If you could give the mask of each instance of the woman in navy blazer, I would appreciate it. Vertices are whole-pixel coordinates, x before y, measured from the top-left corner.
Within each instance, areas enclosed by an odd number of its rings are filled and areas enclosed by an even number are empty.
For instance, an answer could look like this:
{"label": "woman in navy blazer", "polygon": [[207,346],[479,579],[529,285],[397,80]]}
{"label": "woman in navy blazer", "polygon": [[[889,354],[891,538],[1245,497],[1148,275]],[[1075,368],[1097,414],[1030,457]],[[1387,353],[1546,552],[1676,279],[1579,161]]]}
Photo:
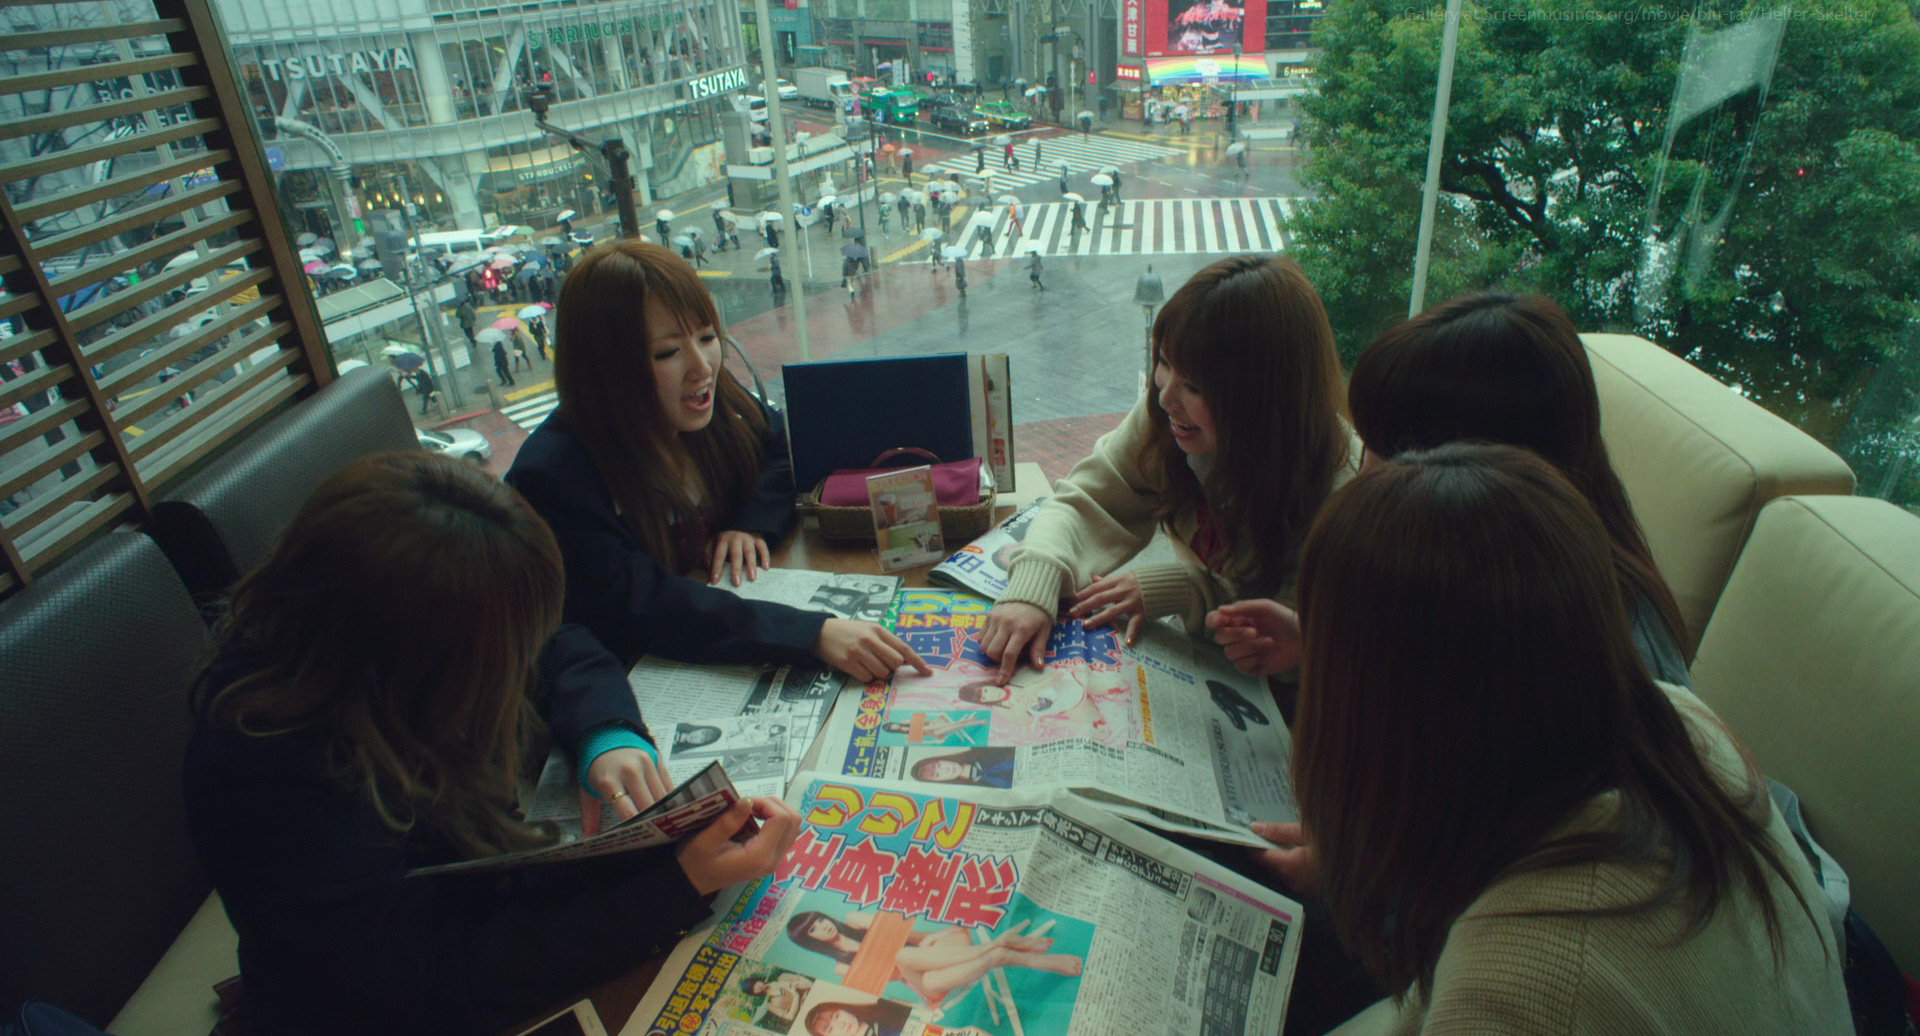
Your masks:
{"label": "woman in navy blazer", "polygon": [[[692,269],[666,248],[630,240],[608,242],[588,252],[567,276],[556,309],[555,380],[561,405],[522,446],[506,478],[550,525],[561,547],[567,578],[565,617],[587,628],[629,663],[646,653],[694,663],[823,661],[862,680],[884,679],[903,664],[926,670],[915,652],[883,627],[768,602],[747,601],[713,585],[726,575],[737,585],[771,563],[770,547],[792,526],[794,505],[791,467],[783,434],[767,412],[723,370],[719,317],[712,299]],[[683,575],[689,570],[707,573],[706,583]]]}

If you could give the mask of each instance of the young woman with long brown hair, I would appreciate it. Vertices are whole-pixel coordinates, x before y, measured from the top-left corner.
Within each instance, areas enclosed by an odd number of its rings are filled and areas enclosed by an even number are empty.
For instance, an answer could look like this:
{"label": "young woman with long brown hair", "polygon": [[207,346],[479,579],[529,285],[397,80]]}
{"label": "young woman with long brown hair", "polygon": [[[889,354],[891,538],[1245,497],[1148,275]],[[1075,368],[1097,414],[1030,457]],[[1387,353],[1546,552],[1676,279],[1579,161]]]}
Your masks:
{"label": "young woman with long brown hair", "polygon": [[1552,464],[1514,447],[1454,444],[1377,463],[1330,501],[1306,540],[1298,590],[1304,641],[1292,766],[1302,825],[1261,831],[1290,845],[1267,858],[1297,890],[1323,896],[1340,936],[1398,1002],[1385,1026],[1354,1026],[1361,1031],[1756,1034],[1851,1032],[1840,950],[1811,908],[1820,892],[1782,817],[1729,733],[1686,689],[1653,682],[1636,653],[1609,532],[1584,495]]}
{"label": "young woman with long brown hair", "polygon": [[552,527],[567,567],[567,617],[586,626],[617,655],[630,662],[649,652],[693,663],[821,660],[862,680],[885,678],[901,665],[925,666],[903,642],[878,625],[767,602],[748,601],[683,575],[698,569],[713,583],[729,573],[735,585],[772,563],[770,547],[793,525],[794,505],[791,465],[781,429],[723,367],[721,323],[713,300],[691,267],[664,247],[633,241],[612,241],[591,249],[568,274],[556,307],[555,380],[560,406],[522,446],[507,477]]}
{"label": "young woman with long brown hair", "polygon": [[[1210,609],[1239,598],[1289,595],[1300,540],[1327,495],[1348,475],[1355,458],[1332,331],[1320,299],[1297,264],[1284,256],[1252,255],[1220,259],[1193,276],[1166,304],[1153,325],[1154,387],[1060,484],[1032,524],[1010,567],[1009,582],[983,628],[982,648],[1002,664],[997,679],[1004,684],[1024,655],[1039,666],[1061,595],[1072,596],[1071,613],[1093,626],[1123,624],[1130,641],[1143,621],[1176,614],[1195,632]],[[1157,528],[1165,530],[1178,556],[1174,563],[1108,575],[1146,546]]]}
{"label": "young woman with long brown hair", "polygon": [[[641,851],[517,872],[409,878],[409,869],[536,847],[554,836],[516,815],[517,782],[542,733],[594,773],[624,816],[664,787],[615,782],[638,751],[618,748],[587,761],[591,734],[613,726],[646,737],[622,668],[584,629],[560,625],[563,578],[559,551],[545,525],[509,487],[462,462],[417,451],[362,458],[322,484],[281,534],[269,556],[237,586],[196,701],[200,716],[185,762],[186,811],[192,837],[239,936],[239,957],[256,1032],[495,1032],[638,964],[708,913],[706,893],[769,872],[798,829],[798,816],[775,799],[746,802],[674,851]],[[729,840],[756,815],[763,826],[743,843]]]}
{"label": "young woman with long brown hair", "polygon": [[[1658,570],[1601,435],[1599,399],[1588,355],[1569,316],[1549,297],[1488,292],[1466,296],[1430,308],[1382,334],[1356,361],[1348,386],[1348,406],[1369,458],[1388,458],[1408,449],[1429,449],[1452,441],[1478,441],[1523,446],[1550,461],[1582,492],[1607,529],[1616,575],[1627,603],[1639,654],[1656,680],[1688,685],[1688,637],[1672,593]],[[1264,673],[1291,666],[1298,633],[1291,614],[1256,601],[1226,607],[1209,619],[1230,656]]]}

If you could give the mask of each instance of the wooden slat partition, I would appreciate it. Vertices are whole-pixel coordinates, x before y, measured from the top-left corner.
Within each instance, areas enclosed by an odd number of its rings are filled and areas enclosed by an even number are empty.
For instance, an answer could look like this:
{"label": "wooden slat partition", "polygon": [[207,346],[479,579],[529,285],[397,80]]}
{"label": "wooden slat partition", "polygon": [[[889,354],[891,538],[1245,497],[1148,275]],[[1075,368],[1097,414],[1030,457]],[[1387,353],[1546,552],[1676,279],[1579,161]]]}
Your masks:
{"label": "wooden slat partition", "polygon": [[[101,0],[2,1],[18,25],[25,11],[54,11],[57,18],[0,38],[13,74],[0,78],[0,97],[15,94],[18,117],[0,124],[0,238],[0,320],[12,334],[0,333],[0,597],[28,585],[80,545],[110,529],[151,518],[154,501],[199,465],[334,376],[323,334],[237,79],[208,0],[155,0],[152,13],[119,23]],[[60,25],[73,3],[96,4],[106,24]],[[125,79],[138,94],[97,100],[87,84]]]}

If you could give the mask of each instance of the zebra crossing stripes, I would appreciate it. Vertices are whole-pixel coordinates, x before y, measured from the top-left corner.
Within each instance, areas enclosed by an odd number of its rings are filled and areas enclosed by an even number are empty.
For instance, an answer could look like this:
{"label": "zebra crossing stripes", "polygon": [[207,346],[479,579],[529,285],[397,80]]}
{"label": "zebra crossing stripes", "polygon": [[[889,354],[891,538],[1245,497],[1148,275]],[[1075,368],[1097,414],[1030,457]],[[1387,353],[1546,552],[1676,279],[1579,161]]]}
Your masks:
{"label": "zebra crossing stripes", "polygon": [[[1021,224],[1016,234],[1007,207],[1001,205],[974,214],[953,242],[969,250],[969,258],[1018,257],[1037,249],[1043,257],[1074,256],[1177,254],[1227,254],[1284,250],[1283,222],[1292,209],[1290,198],[1261,198],[1155,199],[1128,201],[1117,207],[1085,206],[1086,229],[1074,232],[1071,203],[1053,202],[1020,206]],[[990,253],[976,237],[979,227],[988,227],[994,241]]]}
{"label": "zebra crossing stripes", "polygon": [[974,172],[980,164],[972,154],[937,161],[915,170],[962,181],[990,174],[995,191],[1058,181],[1060,162],[1067,162],[1069,182],[1073,189],[1090,195],[1096,191],[1086,177],[1100,168],[1187,154],[1187,150],[1102,136],[1085,137],[1075,134],[1041,139],[1041,162],[1032,162],[1032,139],[1027,137],[1014,145],[1022,166],[1019,171],[1002,168],[1002,149],[989,144],[984,153],[984,173]]}
{"label": "zebra crossing stripes", "polygon": [[549,391],[526,398],[503,408],[500,412],[530,434],[558,405],[557,392]]}

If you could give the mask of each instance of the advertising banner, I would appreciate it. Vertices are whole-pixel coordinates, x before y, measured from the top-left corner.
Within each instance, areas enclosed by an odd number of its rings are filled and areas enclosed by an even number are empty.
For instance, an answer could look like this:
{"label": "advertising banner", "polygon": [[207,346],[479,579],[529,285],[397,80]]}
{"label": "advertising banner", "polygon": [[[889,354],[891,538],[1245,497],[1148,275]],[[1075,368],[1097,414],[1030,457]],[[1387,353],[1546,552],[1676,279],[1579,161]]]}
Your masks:
{"label": "advertising banner", "polygon": [[1237,46],[1244,53],[1262,54],[1265,49],[1266,0],[1142,0],[1141,14],[1147,55],[1221,55],[1230,57]]}

